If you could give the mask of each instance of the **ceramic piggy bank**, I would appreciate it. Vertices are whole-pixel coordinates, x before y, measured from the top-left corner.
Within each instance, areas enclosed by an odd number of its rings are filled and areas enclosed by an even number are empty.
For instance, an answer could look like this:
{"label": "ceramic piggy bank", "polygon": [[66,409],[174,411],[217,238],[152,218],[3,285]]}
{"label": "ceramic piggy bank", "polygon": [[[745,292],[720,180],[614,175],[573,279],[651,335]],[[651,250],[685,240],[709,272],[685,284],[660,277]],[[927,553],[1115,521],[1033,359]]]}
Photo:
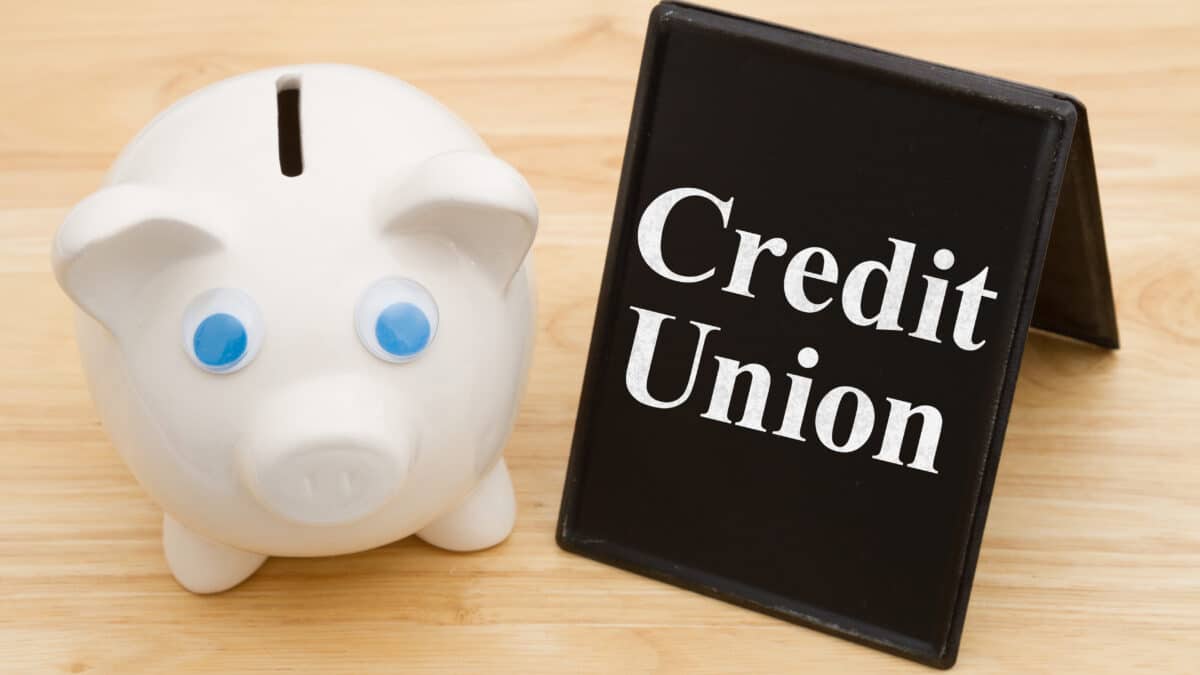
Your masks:
{"label": "ceramic piggy bank", "polygon": [[194,93],[162,113],[123,150],[104,187],[73,208],[56,235],[52,257],[57,280],[78,307],[77,334],[86,373],[103,425],[138,480],[164,510],[163,542],[167,564],[182,586],[199,593],[224,591],[248,577],[270,556],[321,556],[365,550],[414,534],[434,546],[463,552],[496,545],[511,533],[515,512],[513,489],[501,452],[511,430],[530,361],[534,304],[526,258],[535,235],[538,208],[527,182],[455,115],[418,89],[377,72],[337,64],[272,69],[235,77]]}

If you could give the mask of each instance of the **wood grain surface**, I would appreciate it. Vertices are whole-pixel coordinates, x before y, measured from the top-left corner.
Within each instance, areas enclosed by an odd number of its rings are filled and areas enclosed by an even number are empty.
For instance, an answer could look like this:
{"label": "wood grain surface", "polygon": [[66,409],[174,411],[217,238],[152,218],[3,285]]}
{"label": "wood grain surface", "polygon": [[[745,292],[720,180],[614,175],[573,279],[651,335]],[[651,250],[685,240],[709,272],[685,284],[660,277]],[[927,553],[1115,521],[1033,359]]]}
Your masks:
{"label": "wood grain surface", "polygon": [[[27,2],[0,0],[0,673],[511,672],[515,673],[926,672],[921,666],[564,553],[555,546],[553,534],[647,16],[648,2],[244,2]],[[322,559],[272,559],[247,583],[223,596],[197,597],[182,591],[167,573],[160,547],[160,512],[132,479],[103,433],[82,379],[67,302],[49,274],[48,242],[69,207],[96,188],[116,153],[157,111],[190,91],[239,72],[286,62],[354,62],[405,78],[454,108],[529,178],[542,203],[542,226],[535,249],[541,307],[534,373],[507,455],[519,498],[519,525],[508,543],[484,553],[457,556],[411,540],[356,555]],[[1089,106],[1124,348],[1115,354],[1035,334],[1026,351],[957,668],[958,672],[1200,672],[1200,82],[1200,2],[1023,0],[1016,2],[723,0],[725,8],[869,45],[1072,93]]]}

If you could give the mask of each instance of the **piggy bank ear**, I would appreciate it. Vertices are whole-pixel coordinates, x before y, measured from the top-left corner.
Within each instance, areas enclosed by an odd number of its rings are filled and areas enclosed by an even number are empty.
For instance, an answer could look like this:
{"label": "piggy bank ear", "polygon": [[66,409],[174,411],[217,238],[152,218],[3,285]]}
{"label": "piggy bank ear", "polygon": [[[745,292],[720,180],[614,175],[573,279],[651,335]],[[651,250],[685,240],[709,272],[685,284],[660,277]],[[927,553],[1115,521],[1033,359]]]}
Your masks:
{"label": "piggy bank ear", "polygon": [[503,289],[507,287],[531,247],[537,227],[538,211],[532,191],[522,176],[508,164],[493,155],[472,151],[456,151],[434,156],[400,178],[384,185],[377,202],[381,222],[386,234],[428,234],[447,237]]}
{"label": "piggy bank ear", "polygon": [[132,184],[123,184],[102,189],[79,203],[68,215],[55,237],[52,254],[52,264],[59,284],[78,306],[111,330],[120,314],[129,309],[137,292],[166,267],[179,260],[220,250],[223,246],[217,236],[200,224],[212,219],[208,205],[154,187]]}

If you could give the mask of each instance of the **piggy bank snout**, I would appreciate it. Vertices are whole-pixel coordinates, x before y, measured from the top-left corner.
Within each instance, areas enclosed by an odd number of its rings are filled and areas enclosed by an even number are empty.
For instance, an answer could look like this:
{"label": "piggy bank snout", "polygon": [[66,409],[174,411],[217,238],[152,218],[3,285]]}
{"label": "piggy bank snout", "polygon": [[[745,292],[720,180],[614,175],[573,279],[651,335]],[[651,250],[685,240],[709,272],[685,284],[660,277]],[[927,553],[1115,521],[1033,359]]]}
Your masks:
{"label": "piggy bank snout", "polygon": [[396,451],[345,441],[339,442],[317,441],[298,448],[284,451],[257,463],[254,473],[252,489],[266,508],[287,519],[301,524],[328,525],[348,523],[371,514],[380,508],[398,492],[404,480],[404,470]]}
{"label": "piggy bank snout", "polygon": [[305,525],[339,525],[359,520],[381,509],[401,491],[417,452],[413,427],[382,392],[362,380],[347,377],[316,380],[286,389],[267,398],[256,412],[253,426],[241,439],[238,449],[241,477],[249,491],[264,508],[289,521]]}

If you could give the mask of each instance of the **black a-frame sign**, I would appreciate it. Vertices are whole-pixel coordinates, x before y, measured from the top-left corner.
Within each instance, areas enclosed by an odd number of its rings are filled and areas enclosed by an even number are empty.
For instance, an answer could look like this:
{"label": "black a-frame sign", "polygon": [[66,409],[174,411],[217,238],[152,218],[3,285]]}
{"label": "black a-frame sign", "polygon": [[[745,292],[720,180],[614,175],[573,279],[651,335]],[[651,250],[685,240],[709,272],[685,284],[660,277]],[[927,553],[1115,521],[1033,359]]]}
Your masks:
{"label": "black a-frame sign", "polygon": [[570,551],[944,668],[954,663],[1026,335],[1032,325],[1111,349],[1117,346],[1117,330],[1086,116],[1082,105],[1065,95],[973,74],[726,14],[668,2],[651,16],[561,510],[558,541]]}

